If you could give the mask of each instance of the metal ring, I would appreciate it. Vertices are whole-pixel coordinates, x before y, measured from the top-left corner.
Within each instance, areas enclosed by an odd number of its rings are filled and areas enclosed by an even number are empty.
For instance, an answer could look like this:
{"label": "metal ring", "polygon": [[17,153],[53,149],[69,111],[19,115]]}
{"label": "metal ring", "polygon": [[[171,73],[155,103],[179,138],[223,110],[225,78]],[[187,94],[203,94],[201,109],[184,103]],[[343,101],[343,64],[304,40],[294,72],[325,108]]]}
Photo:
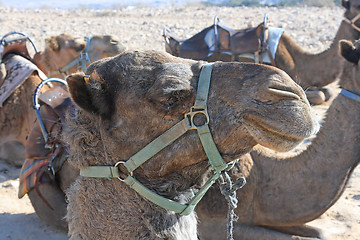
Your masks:
{"label": "metal ring", "polygon": [[[124,164],[127,162],[123,161],[117,161],[119,162],[115,163],[114,167],[118,167],[119,164]],[[118,177],[119,180],[123,182],[126,180],[120,177]],[[132,176],[133,176],[133,172],[129,172],[129,175]]]}
{"label": "metal ring", "polygon": [[[185,117],[189,117],[190,129],[197,129],[197,128],[202,126],[207,125],[209,124],[209,120],[210,120],[206,109],[202,108],[200,108],[192,106],[189,112],[185,114]],[[198,114],[203,114],[205,116],[206,120],[204,124],[200,125],[196,125],[194,122],[194,116]]]}

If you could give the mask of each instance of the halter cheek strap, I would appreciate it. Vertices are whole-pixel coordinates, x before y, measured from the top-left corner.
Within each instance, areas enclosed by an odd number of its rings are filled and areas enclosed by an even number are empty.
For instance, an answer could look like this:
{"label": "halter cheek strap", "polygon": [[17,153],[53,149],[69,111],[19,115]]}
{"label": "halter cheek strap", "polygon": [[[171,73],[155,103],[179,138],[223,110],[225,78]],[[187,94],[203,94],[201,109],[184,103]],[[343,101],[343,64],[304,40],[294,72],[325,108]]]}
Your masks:
{"label": "halter cheek strap", "polygon": [[346,18],[343,20],[350,24],[353,28],[359,32],[360,32],[360,28],[355,24],[356,21],[360,19],[360,14],[357,15],[352,19],[351,20]]}
{"label": "halter cheek strap", "polygon": [[67,74],[68,76],[68,71],[73,67],[77,65],[78,65],[78,69],[84,72],[86,72],[87,69],[86,64],[91,64],[91,61],[88,55],[88,53],[90,49],[90,44],[92,37],[92,35],[89,36],[85,38],[86,42],[86,47],[79,55],[79,56],[69,63],[63,67],[57,70],[53,71],[52,71],[48,74],[51,76],[55,74],[62,74],[65,78]]}
{"label": "halter cheek strap", "polygon": [[[210,130],[208,126],[209,122],[209,117],[207,111],[207,101],[210,84],[211,75],[213,63],[203,65],[199,78],[197,95],[194,106],[190,110],[190,112],[185,114],[184,119],[151,142],[138,152],[131,157],[126,161],[119,161],[113,166],[91,166],[85,169],[80,169],[80,175],[85,177],[108,178],[108,179],[117,178],[127,184],[140,195],[157,205],[163,208],[183,215],[187,215],[191,213],[207,191],[219,177],[222,171],[230,169],[233,165],[233,162],[228,164],[223,159],[220,154],[212,137]],[[210,164],[212,171],[212,175],[209,179],[189,202],[185,204],[179,203],[170,199],[165,198],[151,191],[135,179],[133,172],[140,166],[152,157],[181,136],[189,130],[197,130],[200,139]],[[193,120],[196,114],[201,114],[206,117],[206,121],[200,126],[196,125]],[[122,163],[130,174],[124,179],[120,177],[122,173],[118,167]]]}
{"label": "halter cheek strap", "polygon": [[356,101],[360,102],[360,96],[356,94],[345,89],[341,89],[340,95],[341,94],[347,97]]}

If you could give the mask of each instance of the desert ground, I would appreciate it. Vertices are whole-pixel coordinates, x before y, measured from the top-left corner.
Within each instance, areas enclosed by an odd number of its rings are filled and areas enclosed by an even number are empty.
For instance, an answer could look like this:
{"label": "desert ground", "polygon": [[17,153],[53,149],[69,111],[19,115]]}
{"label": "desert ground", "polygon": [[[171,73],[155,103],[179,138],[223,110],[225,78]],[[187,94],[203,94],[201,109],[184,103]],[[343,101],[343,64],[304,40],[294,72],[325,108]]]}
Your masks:
{"label": "desert ground", "polygon": [[[87,36],[91,34],[112,34],[116,36],[130,49],[147,49],[164,50],[164,41],[162,37],[162,31],[164,27],[169,28],[172,33],[182,38],[187,38],[213,23],[214,16],[218,16],[223,23],[232,28],[244,28],[250,25],[256,25],[263,21],[264,13],[268,13],[271,26],[281,27],[302,47],[311,53],[321,52],[330,46],[343,16],[344,9],[340,7],[327,8],[303,7],[281,8],[215,7],[191,6],[168,6],[156,8],[127,8],[108,10],[93,10],[85,8],[73,10],[57,10],[51,9],[23,10],[0,8],[0,36],[12,31],[17,31],[25,33],[34,41],[40,51],[44,48],[46,37],[63,33],[69,33],[80,36]],[[68,239],[67,234],[47,225],[37,218],[27,196],[19,200],[17,197],[19,169],[0,161],[0,239],[23,240],[43,240],[47,239],[58,240]],[[328,240],[360,240],[360,166],[354,172],[341,198],[324,215],[308,224],[322,229]]]}

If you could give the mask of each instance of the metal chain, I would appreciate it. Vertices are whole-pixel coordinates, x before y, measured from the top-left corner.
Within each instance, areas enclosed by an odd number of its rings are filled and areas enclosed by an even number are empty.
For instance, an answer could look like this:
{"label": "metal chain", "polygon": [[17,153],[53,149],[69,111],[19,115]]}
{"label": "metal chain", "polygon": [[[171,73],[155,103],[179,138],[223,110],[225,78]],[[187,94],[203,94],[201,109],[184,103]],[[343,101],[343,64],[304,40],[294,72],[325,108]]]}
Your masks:
{"label": "metal chain", "polygon": [[236,196],[236,191],[241,188],[246,184],[246,180],[243,176],[239,178],[233,183],[229,175],[225,170],[220,176],[219,180],[220,182],[220,190],[221,192],[224,196],[228,203],[228,212],[227,233],[227,239],[229,240],[233,240],[233,222],[238,220],[238,216],[237,216],[234,211],[236,207],[237,209],[238,200]]}

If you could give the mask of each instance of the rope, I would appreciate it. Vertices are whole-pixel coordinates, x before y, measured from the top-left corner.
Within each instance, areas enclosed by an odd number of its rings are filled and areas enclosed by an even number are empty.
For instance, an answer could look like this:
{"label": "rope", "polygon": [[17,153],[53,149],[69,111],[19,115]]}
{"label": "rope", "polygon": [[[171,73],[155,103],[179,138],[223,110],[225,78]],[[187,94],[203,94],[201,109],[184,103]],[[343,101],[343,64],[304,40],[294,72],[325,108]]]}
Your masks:
{"label": "rope", "polygon": [[238,178],[235,182],[236,183],[233,183],[229,175],[225,170],[220,176],[219,181],[220,179],[220,190],[221,192],[224,196],[228,203],[228,213],[227,234],[227,239],[229,240],[233,240],[233,222],[238,220],[238,216],[237,216],[234,211],[236,207],[237,209],[238,200],[236,196],[236,191],[241,188],[246,184],[246,179],[243,177]]}

